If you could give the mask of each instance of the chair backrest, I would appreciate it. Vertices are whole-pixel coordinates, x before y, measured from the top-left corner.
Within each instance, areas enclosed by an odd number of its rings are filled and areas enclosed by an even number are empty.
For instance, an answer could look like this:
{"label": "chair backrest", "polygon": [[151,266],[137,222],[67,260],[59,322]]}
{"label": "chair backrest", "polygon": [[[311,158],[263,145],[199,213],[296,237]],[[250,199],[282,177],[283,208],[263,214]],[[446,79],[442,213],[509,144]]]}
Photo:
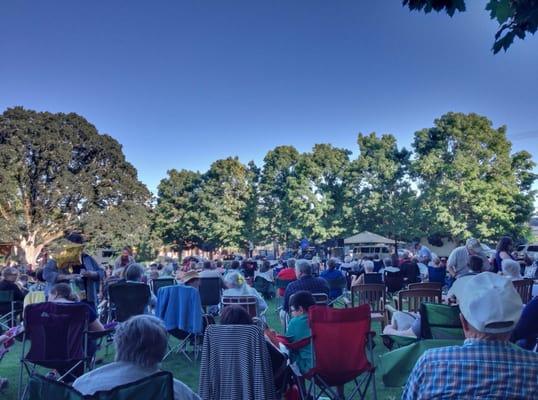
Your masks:
{"label": "chair backrest", "polygon": [[263,277],[261,276],[256,276],[253,283],[253,287],[259,292],[264,295],[270,293],[275,290],[274,289],[274,284]]}
{"label": "chair backrest", "polygon": [[51,399],[74,400],[138,400],[155,399],[174,400],[173,383],[173,377],[171,373],[166,371],[161,371],[154,374],[136,381],[128,383],[107,391],[99,391],[91,395],[83,395],[71,386],[62,382],[50,379],[38,374],[34,374],[30,377],[28,389],[28,398],[34,400],[47,400]]}
{"label": "chair backrest", "polygon": [[79,361],[84,359],[84,340],[88,325],[89,311],[88,305],[77,303],[71,304],[46,302],[28,305],[25,310],[24,317],[25,332],[24,341],[29,340],[31,344],[30,350],[24,357],[26,361],[53,368],[56,363],[60,364],[71,361]]}
{"label": "chair backrest", "polygon": [[393,272],[388,271],[384,270],[384,282],[387,292],[394,293],[403,288],[404,282],[403,274],[401,271]]}
{"label": "chair backrest", "polygon": [[347,285],[347,279],[343,274],[337,278],[329,279],[323,278],[328,282],[329,288],[329,290],[332,290],[345,289]]}
{"label": "chair backrest", "polygon": [[254,296],[223,296],[221,301],[224,308],[225,307],[231,305],[237,305],[243,307],[252,318],[257,317],[257,298]]}
{"label": "chair backrest", "polygon": [[190,286],[180,284],[160,288],[155,309],[155,315],[163,321],[166,328],[169,332],[178,329],[188,333],[198,334],[203,332],[203,325],[202,308],[200,296],[198,289]]}
{"label": "chair backrest", "polygon": [[362,284],[351,287],[351,298],[353,307],[359,306],[365,304],[369,305],[372,313],[383,313],[385,309],[385,286],[382,284]]}
{"label": "chair backrest", "polygon": [[221,296],[223,287],[222,283],[222,279],[218,277],[207,277],[199,279],[199,290],[201,301],[202,307],[216,305],[220,304]]}
{"label": "chair backrest", "polygon": [[269,353],[262,330],[257,325],[209,325],[205,331],[200,366],[199,389],[199,396],[203,399],[240,399],[263,400],[276,400],[274,382]]}
{"label": "chair backrest", "polygon": [[421,323],[421,337],[424,339],[465,339],[461,322],[459,316],[460,312],[458,306],[444,305],[446,304],[429,303],[423,302],[420,307]]}
{"label": "chair backrest", "polygon": [[154,294],[157,296],[158,292],[159,289],[163,287],[170,286],[176,284],[176,280],[173,278],[159,278],[157,279],[153,279],[151,282],[151,288]]}
{"label": "chair backrest", "polygon": [[364,276],[364,283],[367,284],[383,284],[382,274],[380,273],[365,273]]}
{"label": "chair backrest", "polygon": [[14,291],[12,290],[0,290],[0,304],[4,303],[7,304],[12,304],[10,303],[14,301]]}
{"label": "chair backrest", "polygon": [[423,289],[427,289],[442,290],[442,286],[444,285],[438,282],[425,282],[423,283],[411,283],[408,285],[408,289],[410,290]]}
{"label": "chair backrest", "polygon": [[[411,312],[419,312],[421,303],[426,302],[438,303],[442,303],[442,294],[441,290],[431,289],[413,289],[411,290],[403,290],[398,293],[398,310],[402,311],[404,310]],[[408,307],[403,307],[405,303]]]}
{"label": "chair backrest", "polygon": [[329,302],[329,298],[327,294],[325,293],[312,293],[312,295],[317,306],[318,305],[327,305]]}
{"label": "chair backrest", "polygon": [[285,280],[277,278],[275,280],[275,285],[277,289],[286,289],[287,287],[290,283],[296,281],[294,280]]}
{"label": "chair backrest", "polygon": [[115,305],[116,320],[120,322],[126,321],[128,319],[132,316],[144,314],[146,308],[149,304],[151,297],[150,287],[146,284],[135,282],[124,282],[115,284],[109,286],[109,301]]}
{"label": "chair backrest", "polygon": [[534,283],[533,279],[526,278],[524,279],[512,281],[514,287],[520,296],[522,300],[523,303],[526,304],[532,299],[532,288]]}
{"label": "chair backrest", "polygon": [[366,352],[367,336],[370,330],[370,308],[367,304],[357,307],[343,309],[315,306],[310,307],[308,311],[311,331],[314,356],[314,364],[312,370],[306,374],[315,374],[323,379],[328,386],[340,386],[355,378],[363,372],[370,370],[372,366],[368,360]]}
{"label": "chair backrest", "polygon": [[428,267],[428,278],[429,282],[437,282],[442,284],[443,285],[445,284],[446,276],[446,268],[440,268],[429,266]]}

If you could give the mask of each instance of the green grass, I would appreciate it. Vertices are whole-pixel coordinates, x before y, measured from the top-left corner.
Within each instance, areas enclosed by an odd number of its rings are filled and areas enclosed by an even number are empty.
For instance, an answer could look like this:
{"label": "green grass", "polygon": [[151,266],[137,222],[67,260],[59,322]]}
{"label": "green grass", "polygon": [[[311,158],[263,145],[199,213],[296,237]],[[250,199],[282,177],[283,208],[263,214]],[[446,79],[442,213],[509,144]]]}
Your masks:
{"label": "green grass", "polygon": [[[9,388],[0,394],[1,400],[16,400],[17,392],[21,343],[16,343],[4,357],[0,362],[0,377],[8,378],[9,382]],[[174,377],[182,381],[195,391],[198,391],[199,367],[199,363],[191,363],[182,355],[173,353],[162,364],[163,369],[173,372]],[[377,372],[376,377],[377,398],[381,400],[399,399],[401,395],[402,390],[398,388],[385,388],[381,380],[381,376]],[[270,326],[276,330],[280,330],[280,325],[276,308],[276,300],[268,301],[269,308],[266,315]],[[377,336],[375,342],[374,354],[376,365],[378,356],[387,351]],[[113,346],[109,347],[108,355],[105,355],[105,349],[100,350],[98,355],[103,358],[105,363],[113,361]],[[379,332],[379,323],[374,323],[375,330]],[[170,341],[176,341],[172,337]],[[372,391],[369,389],[369,396]]]}

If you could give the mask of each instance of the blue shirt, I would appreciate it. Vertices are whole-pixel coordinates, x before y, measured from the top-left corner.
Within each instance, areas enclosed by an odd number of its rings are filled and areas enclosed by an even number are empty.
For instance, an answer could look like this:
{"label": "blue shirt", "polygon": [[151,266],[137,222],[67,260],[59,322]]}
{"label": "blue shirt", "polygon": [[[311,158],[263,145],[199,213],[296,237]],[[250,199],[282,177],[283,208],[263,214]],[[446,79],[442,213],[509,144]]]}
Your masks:
{"label": "blue shirt", "polygon": [[507,342],[467,339],[462,346],[450,346],[426,351],[417,362],[407,382],[402,399],[487,399],[538,399],[538,354],[518,348]]}
{"label": "blue shirt", "polygon": [[312,293],[322,293],[329,294],[329,288],[328,284],[326,280],[322,278],[310,276],[302,276],[301,278],[290,283],[287,287],[285,292],[284,299],[283,310],[289,313],[289,300],[291,296],[295,293],[299,291],[308,291]]}
{"label": "blue shirt", "polygon": [[[342,272],[336,269],[327,269],[320,274],[320,277],[328,281],[338,279],[343,277],[344,276]],[[329,292],[329,298],[331,299],[335,299],[342,295],[343,288],[336,288],[334,289],[330,289]]]}

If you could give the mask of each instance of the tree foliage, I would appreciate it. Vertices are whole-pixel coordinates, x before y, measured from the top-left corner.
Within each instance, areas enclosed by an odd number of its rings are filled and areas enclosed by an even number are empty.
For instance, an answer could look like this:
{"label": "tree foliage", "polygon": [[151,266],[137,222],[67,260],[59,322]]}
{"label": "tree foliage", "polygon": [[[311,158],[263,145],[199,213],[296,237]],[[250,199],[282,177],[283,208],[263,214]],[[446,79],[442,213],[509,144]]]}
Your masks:
{"label": "tree foliage", "polygon": [[[495,36],[495,40],[493,46],[493,52],[497,53],[502,49],[507,50],[511,45],[515,37],[524,39],[528,33],[533,34],[538,30],[538,0],[489,0],[486,5],[486,9],[489,13],[491,19],[496,20],[499,24],[499,28]],[[411,10],[423,11],[427,14],[433,10],[438,11],[445,10],[452,17],[457,11],[461,12],[465,11],[465,0],[403,0],[403,5],[408,7]]]}
{"label": "tree foliage", "polygon": [[23,251],[27,262],[33,263],[43,246],[62,236],[67,230],[82,229],[94,244],[134,243],[149,228],[148,211],[150,194],[146,187],[138,180],[135,168],[125,160],[120,144],[110,136],[99,134],[93,125],[74,113],[68,114],[29,111],[19,107],[5,111],[0,117],[0,216],[2,220],[0,234],[3,239],[15,242]]}

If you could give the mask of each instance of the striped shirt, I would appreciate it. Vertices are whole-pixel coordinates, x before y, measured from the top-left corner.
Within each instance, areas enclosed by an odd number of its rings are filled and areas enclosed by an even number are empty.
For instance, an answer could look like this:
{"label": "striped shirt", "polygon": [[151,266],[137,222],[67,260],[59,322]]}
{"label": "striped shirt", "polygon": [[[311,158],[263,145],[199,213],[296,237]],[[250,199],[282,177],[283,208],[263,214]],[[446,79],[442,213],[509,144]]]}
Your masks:
{"label": "striped shirt", "polygon": [[452,346],[428,350],[417,362],[409,378],[401,399],[509,399],[538,399],[538,354],[514,347],[509,342],[467,339],[462,346]]}

